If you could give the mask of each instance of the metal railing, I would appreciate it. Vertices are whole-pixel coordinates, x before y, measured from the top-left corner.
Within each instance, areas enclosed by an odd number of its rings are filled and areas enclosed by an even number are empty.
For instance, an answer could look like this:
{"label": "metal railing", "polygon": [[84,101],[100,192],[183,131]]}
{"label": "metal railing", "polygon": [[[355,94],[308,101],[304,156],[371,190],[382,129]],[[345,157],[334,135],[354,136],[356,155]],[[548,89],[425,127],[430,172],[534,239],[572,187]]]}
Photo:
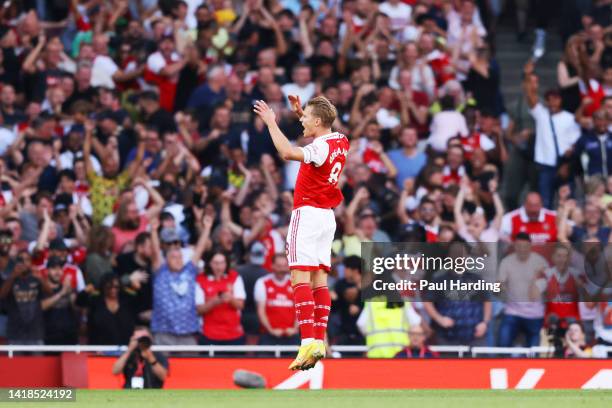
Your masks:
{"label": "metal railing", "polygon": [[[214,357],[218,353],[273,353],[276,358],[281,357],[281,353],[294,352],[298,350],[298,346],[271,345],[267,346],[259,345],[224,346],[216,345],[187,346],[181,345],[152,345],[152,351],[179,353],[207,353],[209,357]],[[431,350],[440,353],[455,353],[459,358],[469,355],[476,357],[480,355],[522,355],[528,357],[534,357],[540,354],[550,354],[554,351],[553,347],[474,347],[458,345],[460,346],[430,346]],[[128,346],[64,345],[0,345],[0,353],[7,353],[11,359],[15,352],[33,352],[37,353],[54,352],[94,353],[119,354],[126,350]],[[335,345],[331,347],[333,352],[346,353],[367,353],[367,347],[358,345]],[[608,352],[612,354],[612,346],[599,346]]]}

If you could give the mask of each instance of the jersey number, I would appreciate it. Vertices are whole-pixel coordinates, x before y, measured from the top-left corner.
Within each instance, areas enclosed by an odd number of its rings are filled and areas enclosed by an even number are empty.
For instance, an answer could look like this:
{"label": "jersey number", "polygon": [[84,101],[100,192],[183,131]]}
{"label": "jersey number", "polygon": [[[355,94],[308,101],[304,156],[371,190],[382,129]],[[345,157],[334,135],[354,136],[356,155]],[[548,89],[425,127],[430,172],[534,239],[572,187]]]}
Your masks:
{"label": "jersey number", "polygon": [[328,182],[332,184],[336,184],[338,183],[338,179],[342,168],[342,164],[340,162],[336,162],[332,168],[328,179]]}

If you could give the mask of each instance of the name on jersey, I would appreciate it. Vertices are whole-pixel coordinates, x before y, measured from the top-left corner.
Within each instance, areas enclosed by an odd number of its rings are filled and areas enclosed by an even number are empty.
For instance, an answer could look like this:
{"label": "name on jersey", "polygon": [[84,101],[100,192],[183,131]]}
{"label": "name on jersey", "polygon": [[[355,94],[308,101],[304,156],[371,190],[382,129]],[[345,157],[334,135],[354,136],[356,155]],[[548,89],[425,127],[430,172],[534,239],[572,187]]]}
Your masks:
{"label": "name on jersey", "polygon": [[345,157],[348,155],[348,151],[346,149],[338,148],[330,154],[329,163],[331,164],[337,156],[344,155]]}

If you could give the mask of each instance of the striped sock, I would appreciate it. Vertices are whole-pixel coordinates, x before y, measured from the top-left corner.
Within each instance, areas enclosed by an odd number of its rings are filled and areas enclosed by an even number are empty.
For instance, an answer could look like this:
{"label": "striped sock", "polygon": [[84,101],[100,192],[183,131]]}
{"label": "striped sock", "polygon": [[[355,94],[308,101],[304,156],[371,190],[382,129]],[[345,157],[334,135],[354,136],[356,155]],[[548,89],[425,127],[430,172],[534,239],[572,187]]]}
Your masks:
{"label": "striped sock", "polygon": [[314,337],[318,340],[324,340],[326,331],[327,329],[328,317],[330,313],[331,303],[331,299],[327,285],[313,289],[313,296],[315,304],[314,311]]}
{"label": "striped sock", "polygon": [[313,326],[314,322],[314,303],[313,294],[309,283],[302,283],[293,286],[293,290],[294,304],[296,312],[296,316],[300,330],[301,339],[310,339],[314,337],[314,330]]}

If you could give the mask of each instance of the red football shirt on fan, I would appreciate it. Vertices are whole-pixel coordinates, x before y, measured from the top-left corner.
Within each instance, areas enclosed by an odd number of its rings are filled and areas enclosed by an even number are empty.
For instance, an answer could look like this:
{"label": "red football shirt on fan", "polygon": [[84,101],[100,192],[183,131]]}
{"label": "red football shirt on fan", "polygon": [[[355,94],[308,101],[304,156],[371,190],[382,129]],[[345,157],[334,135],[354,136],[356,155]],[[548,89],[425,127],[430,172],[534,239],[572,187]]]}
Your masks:
{"label": "red football shirt on fan", "polygon": [[546,269],[537,277],[536,284],[541,291],[545,292],[546,310],[546,315],[555,314],[561,319],[571,318],[580,319],[578,304],[579,296],[579,288],[584,282],[584,277],[581,277],[577,270],[573,268],[568,269],[564,274],[560,274],[556,268],[551,267]]}
{"label": "red football shirt on fan", "polygon": [[[244,333],[241,323],[241,312],[228,303],[221,303],[209,311],[204,317],[202,332],[207,338],[215,340],[233,340],[241,337]],[[225,292],[229,293],[233,293],[235,298],[244,299],[244,286],[242,279],[236,271],[230,270],[228,273],[219,279],[215,279],[212,275],[202,274],[198,275],[196,279],[204,292],[205,299],[212,299]],[[237,287],[241,288],[237,291]]]}
{"label": "red football shirt on fan", "polygon": [[344,167],[350,146],[347,137],[339,133],[335,132],[328,135],[318,137],[310,144],[302,148],[304,155],[304,160],[300,165],[294,192],[294,210],[303,206],[310,206],[320,208],[333,208],[339,205],[343,200],[343,195],[337,185],[339,177]]}
{"label": "red football shirt on fan", "polygon": [[289,275],[286,275],[282,280],[278,280],[273,274],[269,274],[258,279],[254,287],[254,298],[257,303],[265,303],[265,314],[271,327],[274,329],[286,330],[295,327],[295,316],[293,296],[293,292]]}
{"label": "red football shirt on fan", "polygon": [[178,79],[178,75],[176,74],[171,77],[167,77],[160,74],[161,70],[168,65],[178,61],[180,58],[177,53],[173,53],[168,59],[163,56],[161,52],[157,51],[148,57],[144,73],[144,79],[149,82],[158,86],[159,90],[159,95],[160,107],[172,113],[174,106],[174,101],[176,93],[176,88]]}
{"label": "red football shirt on fan", "polygon": [[[63,283],[64,279],[68,276],[70,277],[71,287],[78,292],[79,292],[85,289],[85,283],[84,278],[80,269],[76,265],[66,264],[63,267],[63,272],[59,283]],[[47,277],[48,270],[45,268],[41,270],[41,275],[45,280]]]}
{"label": "red football shirt on fan", "polygon": [[476,131],[470,133],[467,137],[461,136],[459,138],[464,150],[464,156],[465,160],[470,160],[472,155],[475,150],[480,149],[484,150],[485,152],[491,150],[495,148],[495,143],[487,136]]}
{"label": "red football shirt on fan", "polygon": [[519,208],[508,213],[503,216],[501,228],[502,235],[509,237],[513,242],[517,233],[526,233],[531,237],[531,242],[536,244],[557,242],[556,212],[542,208],[538,217],[536,220],[530,220],[523,206]]}
{"label": "red football shirt on fan", "polygon": [[464,166],[460,166],[460,167],[456,169],[452,169],[447,164],[443,169],[443,186],[447,186],[453,184],[459,185],[462,179],[466,174]]}

